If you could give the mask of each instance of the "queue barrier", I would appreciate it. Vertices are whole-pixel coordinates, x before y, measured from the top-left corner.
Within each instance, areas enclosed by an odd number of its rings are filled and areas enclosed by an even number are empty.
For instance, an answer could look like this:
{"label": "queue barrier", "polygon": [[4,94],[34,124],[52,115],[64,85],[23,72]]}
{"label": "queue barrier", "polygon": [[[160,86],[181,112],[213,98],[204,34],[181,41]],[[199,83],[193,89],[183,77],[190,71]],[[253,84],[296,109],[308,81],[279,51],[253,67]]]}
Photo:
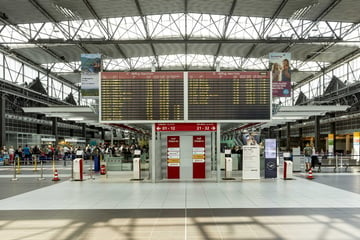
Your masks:
{"label": "queue barrier", "polygon": [[[342,169],[346,172],[350,170],[348,169],[355,168],[360,168],[360,155],[344,154],[339,153],[334,155],[320,154],[316,154],[312,155],[312,160],[311,165],[314,171],[315,170],[317,166],[317,172],[320,172],[322,168],[331,168],[334,172],[338,172]],[[295,159],[301,159],[300,165],[301,163],[302,167],[305,163],[304,159],[304,155],[293,155],[292,157],[294,161],[294,171],[298,170],[297,169]]]}

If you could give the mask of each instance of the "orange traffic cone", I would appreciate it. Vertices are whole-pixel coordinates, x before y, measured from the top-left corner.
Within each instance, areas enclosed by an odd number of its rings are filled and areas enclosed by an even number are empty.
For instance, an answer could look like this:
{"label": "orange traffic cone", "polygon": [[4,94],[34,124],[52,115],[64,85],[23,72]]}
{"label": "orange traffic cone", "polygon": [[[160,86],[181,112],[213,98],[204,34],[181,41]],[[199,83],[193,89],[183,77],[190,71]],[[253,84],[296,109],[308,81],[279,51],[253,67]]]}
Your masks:
{"label": "orange traffic cone", "polygon": [[58,172],[56,168],[54,171],[54,176],[52,180],[53,181],[59,181],[60,180],[58,176]]}
{"label": "orange traffic cone", "polygon": [[314,178],[312,174],[312,168],[310,168],[308,172],[307,180],[308,179],[313,179]]}

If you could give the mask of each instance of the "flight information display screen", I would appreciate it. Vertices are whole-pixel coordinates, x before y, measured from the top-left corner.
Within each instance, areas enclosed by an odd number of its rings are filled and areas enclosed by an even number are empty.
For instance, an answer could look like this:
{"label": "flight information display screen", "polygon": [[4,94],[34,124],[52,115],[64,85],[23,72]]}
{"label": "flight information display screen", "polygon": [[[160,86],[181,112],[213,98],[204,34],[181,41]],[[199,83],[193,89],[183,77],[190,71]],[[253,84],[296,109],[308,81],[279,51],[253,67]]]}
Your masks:
{"label": "flight information display screen", "polygon": [[271,116],[271,85],[268,72],[188,72],[188,120],[215,120],[219,121],[226,120],[270,120]]}
{"label": "flight information display screen", "polygon": [[191,72],[187,73],[181,72],[103,72],[101,76],[100,91],[100,122],[109,122],[140,121],[150,122],[167,121],[214,121],[218,122],[225,121],[260,121],[271,120],[271,84],[268,72]]}
{"label": "flight information display screen", "polygon": [[100,121],[146,121],[169,120],[184,120],[184,87],[183,72],[103,72],[101,76],[101,117]]}

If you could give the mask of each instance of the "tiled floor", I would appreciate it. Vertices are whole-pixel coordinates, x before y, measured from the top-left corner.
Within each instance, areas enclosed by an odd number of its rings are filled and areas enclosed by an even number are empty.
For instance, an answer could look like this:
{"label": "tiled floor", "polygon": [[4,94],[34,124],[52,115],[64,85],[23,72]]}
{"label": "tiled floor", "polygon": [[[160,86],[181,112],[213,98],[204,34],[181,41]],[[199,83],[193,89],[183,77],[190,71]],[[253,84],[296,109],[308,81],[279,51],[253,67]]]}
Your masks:
{"label": "tiled floor", "polygon": [[[122,175],[109,173],[108,178],[101,176],[83,181],[72,181],[64,179],[59,182],[51,182],[51,177],[38,187],[26,192],[20,191],[12,196],[6,195],[0,201],[0,240],[90,240],[94,239],[105,240],[172,240],[183,239],[187,240],[222,239],[234,240],[241,239],[337,239],[360,239],[360,193],[337,185],[352,185],[354,190],[359,188],[359,173],[335,174],[329,173],[315,174],[315,180],[309,180],[300,174],[294,180],[266,179],[246,181],[208,182],[163,182],[154,184],[149,182],[133,182]],[[32,175],[22,175],[18,182],[10,181],[10,176],[3,174],[0,179],[1,193],[4,187],[15,188],[26,182],[29,186],[37,183]]]}

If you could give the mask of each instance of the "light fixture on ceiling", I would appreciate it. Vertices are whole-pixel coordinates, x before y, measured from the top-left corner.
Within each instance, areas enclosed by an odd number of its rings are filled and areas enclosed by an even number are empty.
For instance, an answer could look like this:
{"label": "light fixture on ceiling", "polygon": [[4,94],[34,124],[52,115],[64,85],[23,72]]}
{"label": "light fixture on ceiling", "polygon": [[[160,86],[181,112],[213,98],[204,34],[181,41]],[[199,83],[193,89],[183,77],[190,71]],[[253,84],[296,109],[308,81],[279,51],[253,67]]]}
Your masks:
{"label": "light fixture on ceiling", "polygon": [[300,20],[304,19],[304,18],[309,12],[312,9],[317,5],[319,4],[319,1],[317,0],[306,0],[308,1],[303,1],[304,5],[305,6],[301,7],[294,11],[295,12],[291,15],[290,20]]}
{"label": "light fixture on ceiling", "polygon": [[76,20],[80,20],[82,19],[80,15],[77,11],[73,10],[68,6],[65,5],[71,4],[68,2],[70,1],[58,0],[53,0],[52,5],[58,12],[68,18],[68,19],[76,21]]}

